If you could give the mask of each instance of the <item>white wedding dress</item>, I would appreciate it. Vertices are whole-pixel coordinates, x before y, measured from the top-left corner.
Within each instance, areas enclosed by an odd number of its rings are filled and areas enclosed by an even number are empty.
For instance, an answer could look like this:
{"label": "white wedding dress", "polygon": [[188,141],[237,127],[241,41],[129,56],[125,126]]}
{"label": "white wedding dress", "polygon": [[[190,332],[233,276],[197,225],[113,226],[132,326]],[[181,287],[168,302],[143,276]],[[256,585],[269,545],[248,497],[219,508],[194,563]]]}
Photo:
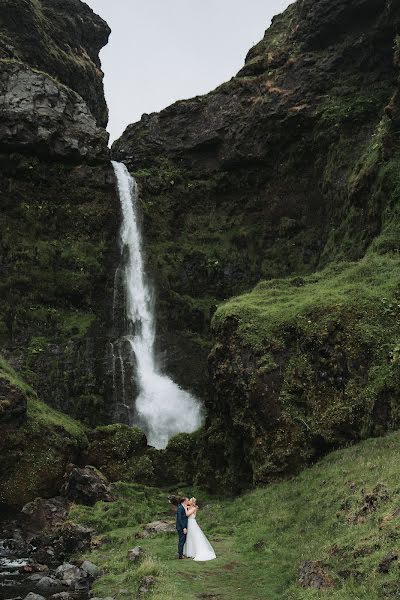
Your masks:
{"label": "white wedding dress", "polygon": [[196,561],[207,561],[215,559],[216,555],[211,545],[198,524],[195,515],[190,515],[188,519],[187,536],[184,548],[184,555],[188,557],[192,558]]}

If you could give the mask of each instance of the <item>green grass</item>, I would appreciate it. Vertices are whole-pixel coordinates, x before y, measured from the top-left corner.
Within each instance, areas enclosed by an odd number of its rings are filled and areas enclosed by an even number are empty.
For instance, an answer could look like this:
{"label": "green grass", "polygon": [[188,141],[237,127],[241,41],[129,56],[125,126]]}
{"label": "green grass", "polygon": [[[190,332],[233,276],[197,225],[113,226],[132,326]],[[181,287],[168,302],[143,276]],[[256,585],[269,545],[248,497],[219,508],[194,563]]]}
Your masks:
{"label": "green grass", "polygon": [[[72,508],[71,518],[95,527],[102,534],[103,542],[89,557],[106,571],[104,576],[95,583],[95,595],[132,599],[136,598],[139,581],[145,575],[156,575],[158,583],[156,589],[148,596],[154,600],[216,598],[223,600],[373,600],[399,598],[398,564],[394,564],[388,574],[378,573],[379,562],[390,552],[398,550],[400,535],[399,507],[400,495],[398,480],[400,453],[400,433],[394,433],[386,437],[368,440],[356,446],[333,453],[295,478],[260,489],[235,499],[207,497],[199,490],[185,490],[194,493],[203,504],[198,519],[216,549],[217,560],[206,563],[176,560],[176,535],[161,535],[143,540],[136,540],[133,535],[140,530],[140,524],[168,515],[167,492],[135,485],[119,484],[117,488],[118,500],[112,504],[99,503],[93,508],[76,506]],[[335,582],[335,589],[327,591],[301,589],[298,583],[299,566],[303,560],[321,560]],[[127,549],[139,544],[145,548],[147,558],[138,569],[126,560]],[[367,494],[376,495],[375,510],[362,514]]]}
{"label": "green grass", "polygon": [[[311,331],[314,326],[320,327],[320,323],[307,318],[313,315],[335,314],[339,319],[344,307],[349,312],[353,310],[364,320],[370,311],[375,311],[383,317],[388,317],[391,310],[400,322],[400,314],[398,300],[398,280],[395,276],[400,267],[400,258],[396,255],[380,255],[370,254],[358,262],[334,264],[322,271],[303,278],[278,279],[262,282],[251,292],[230,300],[219,307],[214,318],[214,326],[216,331],[228,316],[239,320],[238,333],[254,347],[264,348],[272,332],[284,324],[301,323]],[[365,320],[365,327],[372,325]]]}
{"label": "green grass", "polygon": [[84,425],[65,414],[52,408],[37,398],[32,398],[28,400],[28,409],[27,413],[28,417],[28,422],[30,425],[34,424],[35,428],[39,428],[43,426],[52,426],[61,427],[74,438],[81,440],[85,439],[87,429]]}

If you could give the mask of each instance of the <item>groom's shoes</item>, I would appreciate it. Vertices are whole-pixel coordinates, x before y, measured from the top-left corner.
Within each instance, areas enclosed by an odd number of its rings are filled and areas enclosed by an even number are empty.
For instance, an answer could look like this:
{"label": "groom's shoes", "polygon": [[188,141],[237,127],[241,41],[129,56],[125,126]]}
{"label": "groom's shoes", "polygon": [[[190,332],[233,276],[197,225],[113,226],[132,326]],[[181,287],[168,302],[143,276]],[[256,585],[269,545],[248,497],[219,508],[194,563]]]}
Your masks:
{"label": "groom's shoes", "polygon": [[183,556],[179,556],[178,559],[183,559],[184,557]]}

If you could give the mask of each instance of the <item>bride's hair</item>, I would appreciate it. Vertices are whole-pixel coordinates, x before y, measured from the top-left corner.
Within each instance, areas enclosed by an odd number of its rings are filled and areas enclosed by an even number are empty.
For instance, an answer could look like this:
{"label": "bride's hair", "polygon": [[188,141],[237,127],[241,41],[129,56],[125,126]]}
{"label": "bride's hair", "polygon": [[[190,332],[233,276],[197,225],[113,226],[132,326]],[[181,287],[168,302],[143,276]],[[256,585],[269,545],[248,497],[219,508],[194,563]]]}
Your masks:
{"label": "bride's hair", "polygon": [[196,506],[197,505],[197,501],[195,497],[191,497],[193,498],[190,498],[190,502],[194,505]]}

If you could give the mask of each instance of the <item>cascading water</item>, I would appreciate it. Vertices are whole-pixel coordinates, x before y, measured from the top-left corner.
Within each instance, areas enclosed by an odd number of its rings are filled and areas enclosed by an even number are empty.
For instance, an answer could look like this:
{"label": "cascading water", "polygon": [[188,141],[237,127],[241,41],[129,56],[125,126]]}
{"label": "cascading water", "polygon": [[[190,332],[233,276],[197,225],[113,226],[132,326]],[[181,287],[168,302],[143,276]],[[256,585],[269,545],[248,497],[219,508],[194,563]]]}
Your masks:
{"label": "cascading water", "polygon": [[[135,359],[135,371],[138,394],[136,398],[127,398],[124,392],[123,403],[131,414],[131,424],[140,426],[146,432],[148,444],[160,449],[165,448],[170,438],[177,433],[186,432],[190,433],[202,426],[201,406],[198,400],[182,389],[168,377],[159,372],[155,358],[155,323],[152,296],[145,276],[137,211],[138,192],[136,183],[124,164],[112,161],[117,181],[122,211],[122,223],[120,233],[122,264],[119,269],[122,270],[125,300],[126,334],[123,338],[128,342]],[[126,382],[126,372],[120,355],[120,361]]]}

